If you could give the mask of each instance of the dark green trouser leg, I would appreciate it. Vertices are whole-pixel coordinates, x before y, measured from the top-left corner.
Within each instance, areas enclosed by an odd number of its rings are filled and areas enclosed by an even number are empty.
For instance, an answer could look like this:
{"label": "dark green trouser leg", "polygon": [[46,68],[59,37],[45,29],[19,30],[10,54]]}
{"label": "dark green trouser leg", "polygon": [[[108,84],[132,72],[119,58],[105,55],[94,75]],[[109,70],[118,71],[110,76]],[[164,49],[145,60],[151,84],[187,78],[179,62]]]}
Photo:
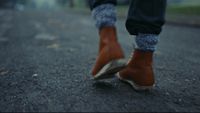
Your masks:
{"label": "dark green trouser leg", "polygon": [[165,21],[165,20],[166,0],[131,0],[131,2],[127,19],[126,23],[126,27],[130,34],[133,35],[137,35],[138,33],[153,34],[160,34],[163,25]]}
{"label": "dark green trouser leg", "polygon": [[117,0],[89,0],[90,9],[92,9],[100,5],[105,4],[109,4],[107,3],[115,5],[117,4]]}

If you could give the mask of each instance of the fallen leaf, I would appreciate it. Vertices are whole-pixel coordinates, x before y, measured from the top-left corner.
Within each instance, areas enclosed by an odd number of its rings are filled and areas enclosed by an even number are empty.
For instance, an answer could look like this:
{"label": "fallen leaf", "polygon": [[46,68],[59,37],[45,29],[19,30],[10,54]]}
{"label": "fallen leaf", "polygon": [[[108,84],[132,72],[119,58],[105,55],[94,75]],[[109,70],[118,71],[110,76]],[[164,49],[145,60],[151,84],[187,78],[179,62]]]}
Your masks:
{"label": "fallen leaf", "polygon": [[44,33],[42,33],[37,35],[36,34],[35,39],[46,40],[54,40],[58,37],[48,34]]}
{"label": "fallen leaf", "polygon": [[47,48],[54,49],[59,49],[60,47],[60,45],[58,44],[54,44],[47,46]]}
{"label": "fallen leaf", "polygon": [[38,76],[38,74],[34,74],[31,76],[36,77]]}
{"label": "fallen leaf", "polygon": [[6,75],[9,71],[4,69],[0,69],[0,75]]}

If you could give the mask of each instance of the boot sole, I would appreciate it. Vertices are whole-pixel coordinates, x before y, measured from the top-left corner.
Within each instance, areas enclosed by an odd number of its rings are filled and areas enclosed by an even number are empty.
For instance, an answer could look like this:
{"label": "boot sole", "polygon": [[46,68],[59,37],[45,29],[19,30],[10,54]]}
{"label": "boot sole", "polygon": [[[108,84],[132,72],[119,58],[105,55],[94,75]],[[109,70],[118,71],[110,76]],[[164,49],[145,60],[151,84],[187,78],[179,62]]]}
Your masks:
{"label": "boot sole", "polygon": [[96,74],[93,79],[95,80],[99,80],[112,78],[115,77],[115,74],[120,71],[126,67],[126,60],[122,59],[118,59],[120,60],[115,60],[110,62],[103,67],[99,72],[99,73]]}
{"label": "boot sole", "polygon": [[123,79],[121,76],[120,78],[119,71],[116,75],[120,80],[129,84],[136,90],[139,91],[152,90],[154,86],[155,85],[151,86],[142,86],[138,85],[134,82],[130,80],[126,79]]}

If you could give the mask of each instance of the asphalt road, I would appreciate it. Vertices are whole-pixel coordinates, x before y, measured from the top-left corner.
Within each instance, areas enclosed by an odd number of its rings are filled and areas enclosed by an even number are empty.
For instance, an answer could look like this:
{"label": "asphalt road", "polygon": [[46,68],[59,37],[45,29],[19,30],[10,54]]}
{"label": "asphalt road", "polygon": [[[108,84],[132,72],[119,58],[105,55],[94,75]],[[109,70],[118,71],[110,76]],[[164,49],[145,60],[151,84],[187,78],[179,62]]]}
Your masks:
{"label": "asphalt road", "polygon": [[[98,49],[98,38],[97,31],[94,26],[94,23],[89,15],[77,13],[73,13],[69,11],[16,11],[0,10],[0,112],[5,111],[70,111],[80,111],[95,112],[102,111],[106,112],[117,111],[123,112],[132,111],[178,111],[191,112],[200,111],[200,41],[200,29],[188,27],[168,25],[164,26],[157,52],[155,53],[154,66],[156,77],[156,86],[154,90],[147,92],[138,92],[134,90],[128,85],[120,81],[116,78],[103,81],[95,81],[91,79],[90,70],[95,60]],[[124,26],[125,19],[120,19],[117,24],[119,40],[123,48],[127,58],[131,55],[133,38],[127,32]]]}

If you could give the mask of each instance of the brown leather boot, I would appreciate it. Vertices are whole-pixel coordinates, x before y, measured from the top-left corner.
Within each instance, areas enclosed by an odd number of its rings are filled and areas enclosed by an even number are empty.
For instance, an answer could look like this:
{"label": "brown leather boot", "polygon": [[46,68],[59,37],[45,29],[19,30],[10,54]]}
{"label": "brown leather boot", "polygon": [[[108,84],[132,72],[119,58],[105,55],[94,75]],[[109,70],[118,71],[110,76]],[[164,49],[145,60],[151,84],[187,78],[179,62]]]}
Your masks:
{"label": "brown leather boot", "polygon": [[154,84],[154,74],[152,65],[153,59],[153,52],[144,52],[139,50],[135,50],[133,57],[131,59],[128,64],[126,68],[119,72],[117,75],[119,79],[130,84],[134,89],[139,90],[145,90],[152,89]]}
{"label": "brown leather boot", "polygon": [[93,74],[94,79],[102,79],[114,77],[114,74],[118,72],[125,67],[126,64],[124,60],[124,55],[119,43],[118,44],[117,37],[116,28],[114,27],[105,27],[101,29],[99,33],[100,37],[99,51],[97,59],[92,71],[92,76]]}

